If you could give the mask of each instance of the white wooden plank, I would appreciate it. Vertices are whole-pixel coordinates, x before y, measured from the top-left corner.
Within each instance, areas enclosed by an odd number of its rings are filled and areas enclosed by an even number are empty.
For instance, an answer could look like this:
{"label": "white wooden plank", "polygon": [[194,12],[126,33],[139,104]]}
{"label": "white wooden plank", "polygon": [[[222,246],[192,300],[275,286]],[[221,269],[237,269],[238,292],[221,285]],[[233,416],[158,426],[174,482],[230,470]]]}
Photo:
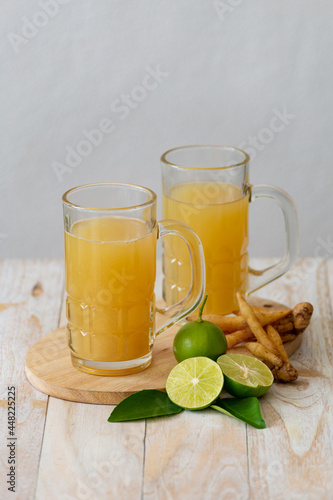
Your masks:
{"label": "white wooden plank", "polygon": [[199,412],[185,411],[178,415],[166,418],[147,421],[145,456],[144,491],[144,499],[149,500],[180,499],[184,500],[191,499],[244,499],[248,499],[246,432],[246,425],[209,408]]}
{"label": "white wooden plank", "polygon": [[281,300],[291,306],[301,301],[309,301],[314,305],[315,311],[311,324],[304,335],[302,345],[292,358],[293,363],[299,372],[299,378],[295,383],[283,385],[275,383],[269,393],[261,399],[262,411],[268,427],[260,432],[248,427],[249,476],[250,486],[250,498],[281,499],[289,498],[310,500],[330,498],[333,486],[333,410],[333,384],[332,380],[333,364],[333,325],[327,278],[327,266],[325,262],[312,259],[303,259],[288,275],[265,289],[265,296],[275,300]]}
{"label": "white wooden plank", "polygon": [[[145,460],[144,499],[181,498],[250,498],[283,498],[327,498],[327,488],[332,487],[329,473],[332,468],[332,406],[332,387],[327,376],[332,368],[330,352],[333,353],[329,332],[332,327],[331,309],[329,305],[327,282],[323,287],[326,266],[304,261],[296,268],[296,272],[259,291],[257,295],[292,304],[307,299],[315,305],[317,312],[310,329],[306,333],[300,350],[293,358],[301,374],[297,384],[285,386],[276,385],[260,403],[268,426],[264,431],[248,428],[249,472],[246,463],[246,432],[243,424],[211,410],[198,413],[188,412],[172,417],[147,421]],[[136,498],[140,497],[143,459],[144,426],[142,422],[118,424],[106,423],[111,407],[75,404],[50,398],[37,495],[38,499],[51,498]],[[96,464],[101,468],[105,464],[104,472],[96,473]],[[326,349],[322,348],[321,336],[326,342]],[[251,490],[249,494],[247,475],[249,474]]]}
{"label": "white wooden plank", "polygon": [[[8,305],[0,311],[0,358],[1,370],[0,445],[1,449],[0,454],[1,471],[0,478],[1,498],[17,498],[24,500],[33,498],[44,427],[47,397],[33,388],[26,379],[24,372],[24,362],[28,348],[44,334],[57,327],[60,309],[63,284],[63,267],[61,262],[51,260],[39,261],[6,260],[0,262],[0,302]],[[6,477],[8,470],[8,450],[6,446],[8,434],[7,423],[7,386],[16,386],[16,425],[17,447],[17,482],[16,495],[7,490]],[[38,295],[33,295],[32,291],[37,282],[42,284],[43,291]]]}
{"label": "white wooden plank", "polygon": [[63,401],[59,399],[50,398],[36,494],[36,500],[54,499],[69,500],[82,500],[109,499],[116,498],[134,500],[141,498],[143,470],[143,461],[145,426],[145,421],[126,423],[110,423],[106,421],[114,406],[93,405]]}
{"label": "white wooden plank", "polygon": [[330,298],[331,310],[332,316],[333,314],[333,259],[329,259],[327,262],[328,278],[329,289],[330,293]]}
{"label": "white wooden plank", "polygon": [[[143,467],[145,425],[141,422],[118,424],[104,423],[110,410],[110,406],[106,412],[103,406],[98,407],[58,401],[50,398],[48,414],[37,493],[37,500],[54,495],[54,498],[77,498],[85,493],[87,498],[141,498]],[[182,498],[202,498],[203,483],[208,497],[230,498],[235,493],[238,499],[247,498],[248,491],[246,482],[247,470],[245,425],[220,414],[212,410],[198,413],[188,412],[173,417],[147,421],[145,485],[144,498],[178,498],[181,492]],[[76,454],[80,451],[70,452],[71,456],[64,458],[69,468],[64,477],[65,488],[60,485],[50,488],[50,475],[65,474],[58,465],[69,442],[66,426],[62,427],[59,422],[68,421],[68,412],[76,422],[80,417],[83,406],[90,412],[84,411],[85,419],[81,428],[71,435],[71,443],[82,442],[84,435],[87,440],[95,439],[98,434],[102,436],[101,441],[90,451],[86,461],[78,465]],[[109,479],[103,478],[97,494],[91,481],[83,481],[95,472],[91,464],[108,460],[109,455],[105,455],[105,448],[113,449],[116,455],[122,457],[123,463],[113,469]],[[135,460],[130,450],[121,444],[124,437],[133,440],[137,451]],[[218,477],[212,481],[212,470],[218,469]],[[63,307],[61,317],[61,323],[65,323],[65,311]],[[202,444],[198,447],[198,435]],[[110,441],[109,446],[105,444],[106,439]],[[201,471],[202,464],[207,462]],[[244,479],[239,482],[239,476]],[[221,493],[222,486],[225,494]],[[96,425],[100,426],[97,432]]]}
{"label": "white wooden plank", "polygon": [[[50,397],[36,493],[36,500],[52,499],[73,500],[88,500],[112,498],[141,499],[143,472],[144,443],[145,433],[145,422],[121,423],[110,423],[106,421],[115,406],[109,406],[82,404],[57,399]],[[66,324],[66,294],[64,290],[60,318],[60,325]],[[57,481],[58,476],[62,478],[61,482]]]}
{"label": "white wooden plank", "polygon": [[[178,415],[166,418],[148,420],[146,430],[145,454],[144,489],[143,498],[148,500],[181,498],[185,499],[235,498],[244,499],[248,497],[247,474],[246,441],[246,425],[212,410],[206,410],[198,413],[186,411]],[[157,275],[157,283],[161,283],[161,274]]]}

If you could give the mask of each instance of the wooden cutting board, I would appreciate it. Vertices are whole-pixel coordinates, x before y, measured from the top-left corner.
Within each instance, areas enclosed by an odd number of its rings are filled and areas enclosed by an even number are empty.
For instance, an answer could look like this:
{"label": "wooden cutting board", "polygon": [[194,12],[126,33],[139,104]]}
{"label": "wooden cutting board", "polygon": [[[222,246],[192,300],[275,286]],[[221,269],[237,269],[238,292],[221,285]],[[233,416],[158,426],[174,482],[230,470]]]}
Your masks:
{"label": "wooden cutting board", "polygon": [[[167,377],[170,371],[177,363],[173,353],[173,339],[180,326],[175,325],[156,338],[153,350],[153,359],[151,365],[145,370],[131,375],[111,377],[98,376],[84,373],[73,367],[71,361],[70,352],[67,345],[66,331],[65,327],[58,328],[43,337],[29,349],[26,359],[25,370],[28,379],[33,386],[42,392],[54,397],[72,401],[99,404],[117,404],[129,395],[144,389],[153,389],[164,390]],[[264,299],[252,298],[248,301],[254,305],[265,306],[270,310],[287,308],[286,306]],[[302,335],[298,335],[295,340],[285,344],[289,356],[294,353],[300,344]],[[249,353],[243,346],[237,346],[229,351]]]}

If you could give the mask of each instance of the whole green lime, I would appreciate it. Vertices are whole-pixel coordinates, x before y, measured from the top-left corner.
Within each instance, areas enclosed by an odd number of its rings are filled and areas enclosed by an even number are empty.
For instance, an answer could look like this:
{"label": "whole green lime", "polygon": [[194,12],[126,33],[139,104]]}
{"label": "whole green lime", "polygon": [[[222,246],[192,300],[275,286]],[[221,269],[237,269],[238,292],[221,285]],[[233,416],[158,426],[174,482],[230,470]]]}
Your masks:
{"label": "whole green lime", "polygon": [[206,357],[216,361],[219,356],[226,353],[227,349],[227,343],[225,335],[219,327],[211,322],[202,320],[202,313],[207,297],[207,295],[200,309],[198,320],[189,322],[181,327],[174,338],[173,347],[174,354],[177,361],[180,362],[186,359],[194,357]]}

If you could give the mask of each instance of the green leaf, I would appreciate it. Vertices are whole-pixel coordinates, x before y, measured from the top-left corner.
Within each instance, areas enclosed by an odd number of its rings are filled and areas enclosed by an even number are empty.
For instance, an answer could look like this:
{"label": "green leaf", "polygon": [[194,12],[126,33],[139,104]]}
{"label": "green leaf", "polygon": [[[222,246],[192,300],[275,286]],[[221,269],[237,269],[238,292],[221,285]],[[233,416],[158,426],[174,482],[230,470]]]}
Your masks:
{"label": "green leaf", "polygon": [[108,419],[109,422],[118,422],[135,420],[161,416],[177,414],[184,410],[173,403],[165,392],[154,390],[142,390],[128,397],[118,404],[111,413]]}
{"label": "green leaf", "polygon": [[250,397],[248,398],[237,399],[235,398],[224,398],[216,401],[214,405],[211,406],[211,408],[236,418],[256,428],[260,428],[261,429],[266,427],[266,424],[261,415],[259,403],[257,397]]}

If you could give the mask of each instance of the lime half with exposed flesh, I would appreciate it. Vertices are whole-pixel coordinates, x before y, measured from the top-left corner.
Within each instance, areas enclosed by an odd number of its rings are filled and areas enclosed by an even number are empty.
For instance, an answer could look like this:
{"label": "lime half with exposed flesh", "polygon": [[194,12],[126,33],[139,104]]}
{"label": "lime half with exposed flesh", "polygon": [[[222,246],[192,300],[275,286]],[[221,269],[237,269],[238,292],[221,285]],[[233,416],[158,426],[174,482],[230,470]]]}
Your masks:
{"label": "lime half with exposed flesh", "polygon": [[228,353],[221,356],[217,359],[217,362],[221,368],[224,375],[224,389],[232,395],[239,398],[250,397],[259,397],[265,394],[273,384],[274,378],[270,369],[261,361],[254,357],[246,355],[234,353]]}
{"label": "lime half with exposed flesh", "polygon": [[193,357],[185,360],[174,367],[169,374],[166,384],[166,390],[169,397],[172,402],[185,409],[194,410],[198,410],[203,409],[211,405],[218,397],[222,390],[224,378],[220,367],[216,362],[206,357]]}

